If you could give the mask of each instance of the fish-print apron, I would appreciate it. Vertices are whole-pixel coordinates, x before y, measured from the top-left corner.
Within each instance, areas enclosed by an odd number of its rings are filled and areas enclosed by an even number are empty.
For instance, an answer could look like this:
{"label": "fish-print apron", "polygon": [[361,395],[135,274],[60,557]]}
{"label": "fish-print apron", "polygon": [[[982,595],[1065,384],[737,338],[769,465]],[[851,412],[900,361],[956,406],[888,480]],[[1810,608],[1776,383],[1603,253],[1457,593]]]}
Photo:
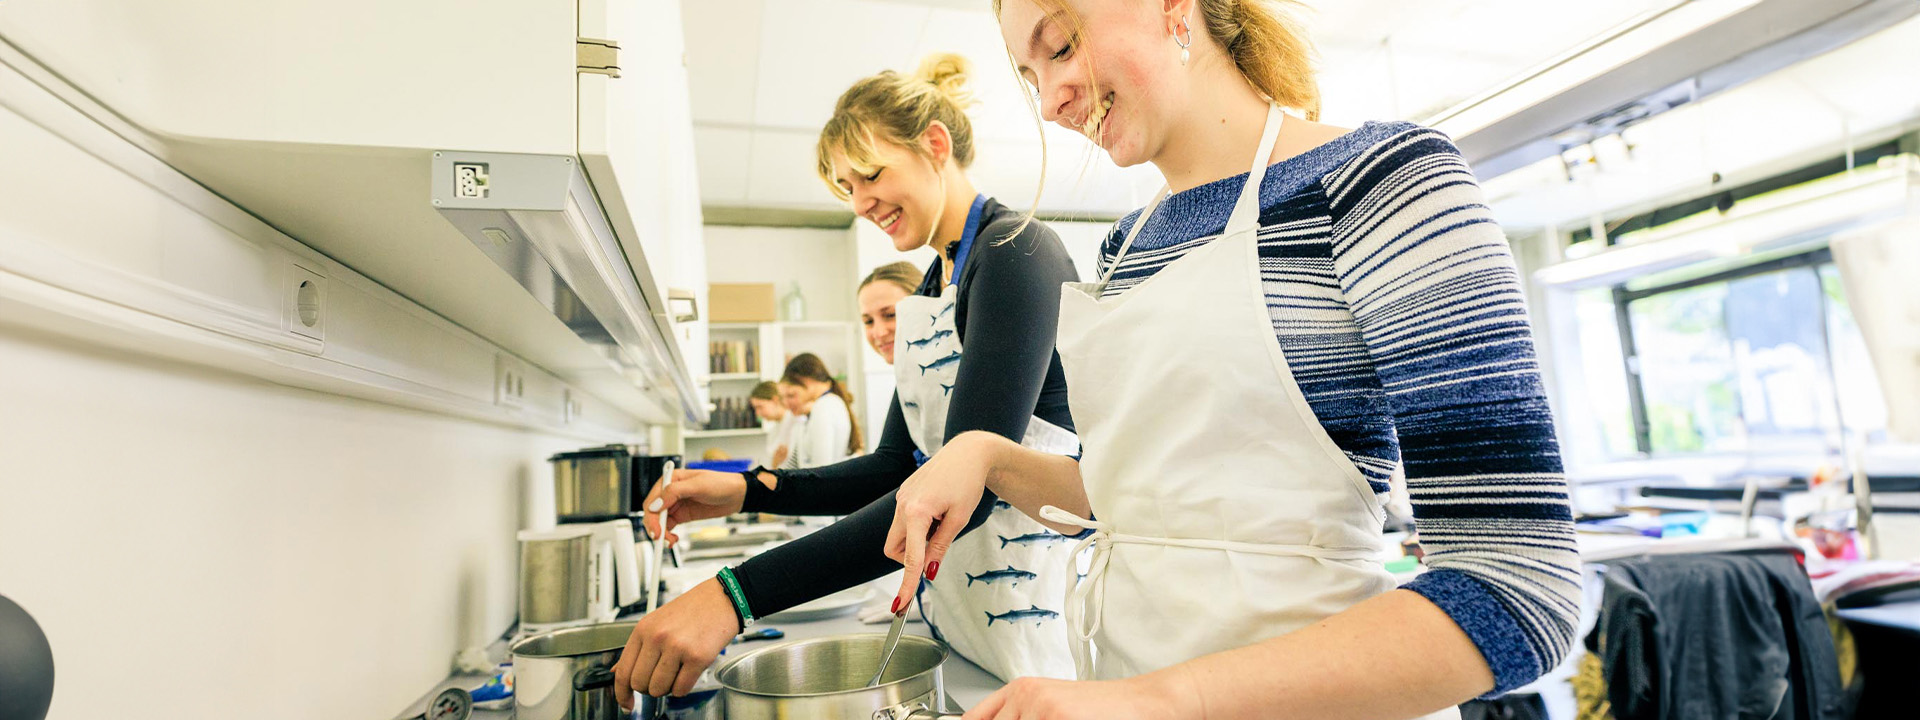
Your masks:
{"label": "fish-print apron", "polygon": [[[943,559],[936,580],[924,584],[919,597],[923,617],[935,634],[971,661],[1005,681],[1024,676],[1072,678],[1072,654],[1059,603],[1075,577],[1069,563],[1074,541],[1050,530],[1003,502],[996,501],[985,523],[957,539]],[[985,198],[975,200],[957,247],[952,275],[939,297],[911,295],[896,303],[896,386],[902,413],[915,445],[927,456],[935,455],[944,444],[947,415],[963,352],[955,325],[956,281],[971,251]],[[1022,445],[1045,452],[1073,456],[1080,448],[1075,434],[1037,417],[1030,419]]]}
{"label": "fish-print apron", "polygon": [[[1379,560],[1383,513],[1367,481],[1322,428],[1290,372],[1269,316],[1257,255],[1259,189],[1282,118],[1279,107],[1271,107],[1255,161],[1223,234],[1182,256],[1139,285],[1105,300],[1100,292],[1167,191],[1162,191],[1136,221],[1100,282],[1064,286],[1057,344],[1069,385],[1070,407],[1085,448],[1081,469],[1094,520],[1046,507],[1042,516],[1053,522],[1093,529],[1082,543],[1094,549],[1090,569],[1065,602],[1079,677],[1090,680],[1130,677],[1292,632],[1395,587]],[[1458,718],[1450,709],[1431,718]]]}

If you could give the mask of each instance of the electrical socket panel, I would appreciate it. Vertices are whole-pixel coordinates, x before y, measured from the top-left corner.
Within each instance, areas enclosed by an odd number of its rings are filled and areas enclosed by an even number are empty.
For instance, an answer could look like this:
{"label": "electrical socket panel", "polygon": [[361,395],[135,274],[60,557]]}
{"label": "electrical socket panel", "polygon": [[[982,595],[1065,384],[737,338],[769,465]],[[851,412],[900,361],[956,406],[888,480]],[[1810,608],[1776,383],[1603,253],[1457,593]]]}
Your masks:
{"label": "electrical socket panel", "polygon": [[496,363],[494,403],[498,406],[517,410],[525,405],[527,379],[531,371],[530,366],[504,353],[496,356]]}
{"label": "electrical socket panel", "polygon": [[485,199],[490,193],[488,163],[466,162],[457,162],[453,164],[454,186],[454,197],[465,199]]}
{"label": "electrical socket panel", "polygon": [[287,275],[285,305],[283,325],[289,333],[317,341],[324,341],[328,316],[328,278],[324,275],[297,264],[290,264]]}

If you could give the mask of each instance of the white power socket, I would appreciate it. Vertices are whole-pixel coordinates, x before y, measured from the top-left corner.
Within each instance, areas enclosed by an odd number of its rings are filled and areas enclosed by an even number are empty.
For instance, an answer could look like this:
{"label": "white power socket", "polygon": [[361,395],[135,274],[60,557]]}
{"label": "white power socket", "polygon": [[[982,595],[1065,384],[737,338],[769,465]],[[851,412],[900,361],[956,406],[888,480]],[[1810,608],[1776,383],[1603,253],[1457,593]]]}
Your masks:
{"label": "white power socket", "polygon": [[457,162],[453,164],[454,186],[454,197],[465,199],[482,199],[487,197],[490,193],[488,167],[488,163],[465,163]]}
{"label": "white power socket", "polygon": [[287,276],[287,281],[283,324],[289,333],[324,342],[328,313],[328,280],[326,276],[296,264],[291,264]]}
{"label": "white power socket", "polygon": [[523,407],[525,402],[526,380],[530,370],[529,366],[506,354],[498,354],[496,359],[495,404],[502,407],[517,409]]}

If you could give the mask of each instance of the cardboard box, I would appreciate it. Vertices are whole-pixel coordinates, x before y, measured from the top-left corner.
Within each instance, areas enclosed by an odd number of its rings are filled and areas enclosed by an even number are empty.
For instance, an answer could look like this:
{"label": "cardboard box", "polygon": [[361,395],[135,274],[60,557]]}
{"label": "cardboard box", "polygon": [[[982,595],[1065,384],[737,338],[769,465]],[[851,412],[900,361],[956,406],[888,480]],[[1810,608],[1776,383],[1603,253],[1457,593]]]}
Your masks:
{"label": "cardboard box", "polygon": [[746,284],[709,284],[709,321],[721,323],[742,323],[773,322],[777,320],[776,308],[775,285],[770,283],[750,283]]}

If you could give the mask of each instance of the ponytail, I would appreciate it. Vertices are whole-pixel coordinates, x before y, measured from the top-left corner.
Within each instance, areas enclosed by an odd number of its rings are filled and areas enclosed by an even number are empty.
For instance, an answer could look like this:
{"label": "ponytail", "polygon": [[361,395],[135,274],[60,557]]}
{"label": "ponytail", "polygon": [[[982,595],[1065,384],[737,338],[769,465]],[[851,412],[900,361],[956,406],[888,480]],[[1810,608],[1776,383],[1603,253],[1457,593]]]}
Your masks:
{"label": "ponytail", "polygon": [[822,382],[828,384],[830,392],[842,400],[846,406],[850,429],[848,443],[848,454],[859,454],[863,447],[863,438],[858,421],[853,412],[854,400],[850,391],[830,374],[824,362],[816,354],[803,353],[794,357],[787,363],[780,382],[804,387],[803,381]]}
{"label": "ponytail", "polygon": [[853,455],[861,453],[863,448],[863,439],[861,429],[853,413],[853,395],[836,379],[829,379],[829,391],[840,398],[845,404],[847,409],[850,428],[848,446],[848,454]]}
{"label": "ponytail", "polygon": [[1318,120],[1321,98],[1313,68],[1314,48],[1293,16],[1280,7],[1281,3],[1293,4],[1291,0],[1198,0],[1198,10],[1208,34],[1226,51],[1242,74],[1258,91],[1277,104],[1300,111],[1309,120]]}

